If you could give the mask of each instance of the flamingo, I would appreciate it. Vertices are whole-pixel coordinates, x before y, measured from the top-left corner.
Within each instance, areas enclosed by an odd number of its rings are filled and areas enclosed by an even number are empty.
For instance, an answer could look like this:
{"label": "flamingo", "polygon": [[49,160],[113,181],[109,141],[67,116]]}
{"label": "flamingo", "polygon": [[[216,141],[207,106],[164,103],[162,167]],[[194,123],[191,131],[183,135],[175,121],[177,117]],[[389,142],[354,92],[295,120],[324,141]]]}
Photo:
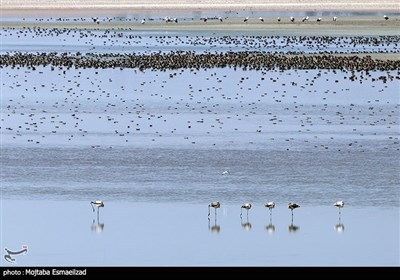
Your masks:
{"label": "flamingo", "polygon": [[242,217],[242,210],[243,208],[247,210],[247,217],[248,215],[248,211],[251,209],[252,205],[250,203],[246,203],[242,205],[241,208],[241,212],[240,217]]}
{"label": "flamingo", "polygon": [[345,207],[344,206],[344,202],[342,201],[336,201],[338,202],[334,203],[334,207],[335,206],[339,208],[339,215],[340,213],[341,208]]}
{"label": "flamingo", "polygon": [[272,201],[267,203],[266,202],[265,207],[269,208],[270,212],[270,215],[272,215],[272,210],[275,206],[275,203]]}
{"label": "flamingo", "polygon": [[99,212],[99,208],[102,207],[104,207],[104,202],[101,200],[95,200],[97,201],[92,201],[90,202],[94,213],[95,210],[94,207],[95,206],[97,207],[97,211]]}
{"label": "flamingo", "polygon": [[293,219],[293,210],[301,206],[295,203],[290,203],[292,202],[288,203],[288,207],[291,211],[292,215],[292,221]]}
{"label": "flamingo", "polygon": [[220,208],[220,202],[218,201],[213,201],[215,202],[211,202],[208,206],[208,211],[209,209],[208,216],[210,216],[210,207],[213,207],[215,210],[215,217],[216,215],[217,211],[216,213],[217,208]]}

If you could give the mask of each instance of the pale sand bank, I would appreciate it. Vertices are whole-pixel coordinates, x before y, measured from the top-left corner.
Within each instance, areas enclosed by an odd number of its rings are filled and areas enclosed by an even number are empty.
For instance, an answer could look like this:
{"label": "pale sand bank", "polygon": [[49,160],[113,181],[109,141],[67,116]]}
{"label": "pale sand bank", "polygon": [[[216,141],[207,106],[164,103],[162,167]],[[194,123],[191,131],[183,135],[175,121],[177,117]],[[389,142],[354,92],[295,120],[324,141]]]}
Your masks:
{"label": "pale sand bank", "polygon": [[45,28],[98,29],[100,30],[113,29],[143,31],[177,31],[181,32],[202,31],[211,31],[229,35],[230,33],[252,35],[263,35],[267,36],[280,35],[284,35],[301,36],[306,35],[317,36],[361,36],[400,35],[400,16],[391,16],[390,20],[385,21],[382,17],[374,16],[350,16],[348,17],[339,17],[337,21],[332,21],[332,17],[322,17],[322,22],[317,22],[315,17],[310,18],[309,22],[303,23],[299,17],[295,23],[290,22],[289,18],[285,17],[278,23],[275,17],[265,17],[263,23],[257,18],[249,18],[248,22],[244,23],[242,18],[226,18],[222,23],[217,20],[211,20],[204,22],[198,18],[187,18],[178,22],[178,24],[172,23],[165,24],[165,21],[157,17],[152,20],[148,20],[145,24],[141,24],[139,18],[132,21],[113,21],[109,22],[103,18],[99,25],[90,20],[84,21],[80,19],[65,21],[30,21],[6,19],[2,20],[2,28],[40,27]]}
{"label": "pale sand bank", "polygon": [[154,0],[59,0],[4,0],[0,2],[3,13],[9,10],[24,10],[46,9],[50,10],[69,9],[74,9],[78,10],[85,9],[116,9],[167,10],[258,10],[281,11],[292,11],[296,10],[305,11],[383,11],[400,12],[400,5],[399,1],[389,0],[376,0],[372,1],[362,0],[338,0],[334,1],[328,0],[283,0],[279,1],[275,0],[245,0],[243,1],[231,0]]}

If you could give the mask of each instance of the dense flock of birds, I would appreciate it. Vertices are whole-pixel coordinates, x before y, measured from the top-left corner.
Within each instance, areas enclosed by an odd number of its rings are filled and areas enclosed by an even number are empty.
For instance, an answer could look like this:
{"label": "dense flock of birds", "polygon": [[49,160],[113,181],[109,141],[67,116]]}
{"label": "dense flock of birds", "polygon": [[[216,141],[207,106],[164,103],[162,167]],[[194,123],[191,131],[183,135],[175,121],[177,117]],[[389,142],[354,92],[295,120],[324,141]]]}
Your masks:
{"label": "dense flock of birds", "polygon": [[[180,18],[168,16],[162,17],[152,17],[148,18],[142,17],[118,17],[108,16],[104,17],[94,16],[90,17],[68,18],[59,17],[41,18],[35,18],[34,21],[39,22],[92,22],[96,24],[111,22],[139,22],[144,25],[147,22],[154,22],[177,23],[181,21],[194,21],[199,20],[205,23],[214,21],[222,23],[228,20],[232,20],[239,19],[238,17],[230,18],[227,16],[221,17],[223,16],[204,16],[199,19],[193,17],[185,18]],[[292,16],[286,18],[279,16],[275,18],[269,18],[271,17],[265,18],[261,16],[257,17],[251,17],[247,16],[241,19],[245,23],[255,22],[265,23],[267,19],[272,22],[282,23],[286,21],[292,23],[301,21],[303,23],[314,21],[319,23],[323,21],[323,20],[336,22],[339,18],[336,16],[329,17],[324,19],[320,16],[312,18],[309,16],[296,17]],[[389,16],[383,14],[383,20],[389,20]],[[23,21],[27,20],[30,21],[33,19],[23,18]]]}

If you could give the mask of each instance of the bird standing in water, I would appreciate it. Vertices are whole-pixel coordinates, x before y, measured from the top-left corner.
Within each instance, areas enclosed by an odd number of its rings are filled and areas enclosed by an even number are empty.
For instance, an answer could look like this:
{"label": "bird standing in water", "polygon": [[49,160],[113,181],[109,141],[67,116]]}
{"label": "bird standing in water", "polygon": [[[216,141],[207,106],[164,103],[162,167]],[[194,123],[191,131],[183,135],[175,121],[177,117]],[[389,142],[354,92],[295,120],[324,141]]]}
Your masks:
{"label": "bird standing in water", "polygon": [[95,205],[97,208],[97,210],[98,212],[100,207],[104,207],[104,202],[101,200],[95,200],[97,201],[92,201],[90,202],[94,213],[95,210],[94,207]]}
{"label": "bird standing in water", "polygon": [[292,222],[293,220],[293,210],[301,206],[295,203],[291,203],[291,201],[288,205],[288,207],[291,211],[292,215]]}
{"label": "bird standing in water", "polygon": [[345,207],[344,206],[344,202],[342,201],[336,201],[338,202],[334,203],[334,207],[335,206],[339,208],[339,215],[341,212],[341,208]]}
{"label": "bird standing in water", "polygon": [[243,208],[247,210],[247,217],[248,215],[248,211],[251,209],[252,205],[250,203],[246,203],[242,205],[241,208],[241,212],[240,217],[242,217],[242,210]]}
{"label": "bird standing in water", "polygon": [[270,215],[272,215],[272,210],[275,206],[275,203],[272,201],[267,203],[266,202],[265,207],[269,208],[270,212]]}
{"label": "bird standing in water", "polygon": [[215,217],[217,213],[216,211],[218,207],[219,209],[220,207],[220,202],[218,201],[213,201],[215,202],[211,202],[208,206],[208,216],[210,216],[210,207],[213,207],[215,210]]}

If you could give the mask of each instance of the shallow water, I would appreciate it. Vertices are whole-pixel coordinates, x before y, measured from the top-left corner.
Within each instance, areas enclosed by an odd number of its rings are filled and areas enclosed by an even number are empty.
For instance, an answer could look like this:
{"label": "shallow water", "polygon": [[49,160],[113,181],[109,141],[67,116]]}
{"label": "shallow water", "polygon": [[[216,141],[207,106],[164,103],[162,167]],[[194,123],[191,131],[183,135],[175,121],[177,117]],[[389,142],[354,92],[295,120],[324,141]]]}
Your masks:
{"label": "shallow water", "polygon": [[255,203],[247,216],[244,212],[241,220],[239,205],[224,204],[218,209],[216,221],[212,210],[209,222],[206,205],[179,203],[146,203],[111,201],[105,201],[105,207],[100,210],[99,221],[87,202],[67,202],[2,200],[2,247],[17,250],[23,245],[28,245],[28,254],[15,256],[17,265],[26,266],[44,265],[57,266],[233,266],[397,266],[399,262],[399,213],[397,208],[356,207],[349,205],[342,209],[340,216],[337,209],[333,206],[301,207],[295,210],[292,223],[290,211],[283,205],[278,204],[271,215],[260,203]]}

